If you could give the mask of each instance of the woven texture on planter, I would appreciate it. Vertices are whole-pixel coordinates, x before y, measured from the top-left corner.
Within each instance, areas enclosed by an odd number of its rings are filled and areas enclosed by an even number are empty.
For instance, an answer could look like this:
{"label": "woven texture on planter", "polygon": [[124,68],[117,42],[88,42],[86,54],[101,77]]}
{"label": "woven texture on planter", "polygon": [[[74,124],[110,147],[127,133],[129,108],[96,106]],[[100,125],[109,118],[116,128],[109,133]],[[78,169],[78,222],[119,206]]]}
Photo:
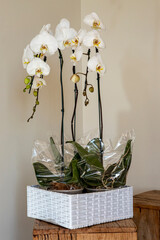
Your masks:
{"label": "woven texture on planter", "polygon": [[48,191],[40,189],[36,186],[27,186],[27,213],[28,217],[34,218],[42,220],[56,224],[71,229],[80,228],[102,223],[107,222],[124,219],[131,218],[133,217],[133,187],[126,187],[107,191],[79,194],[72,195]]}

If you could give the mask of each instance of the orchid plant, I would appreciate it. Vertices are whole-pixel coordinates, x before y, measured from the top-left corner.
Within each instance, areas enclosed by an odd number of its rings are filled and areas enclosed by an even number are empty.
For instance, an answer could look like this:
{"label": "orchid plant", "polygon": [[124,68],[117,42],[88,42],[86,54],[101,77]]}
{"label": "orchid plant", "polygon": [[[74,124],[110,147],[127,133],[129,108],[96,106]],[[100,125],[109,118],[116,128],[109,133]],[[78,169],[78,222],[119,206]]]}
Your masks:
{"label": "orchid plant", "polygon": [[[89,99],[87,93],[87,89],[89,85],[89,92],[94,92],[94,88],[93,85],[88,83],[88,72],[93,71],[97,72],[98,90],[99,112],[99,116],[100,138],[102,141],[102,130],[103,126],[102,119],[102,110],[100,94],[100,74],[104,74],[105,70],[98,48],[105,48],[104,43],[100,36],[98,30],[105,28],[103,24],[96,13],[92,13],[84,18],[84,22],[94,30],[88,32],[82,28],[78,32],[70,27],[70,22],[66,19],[61,19],[55,30],[55,37],[52,32],[50,24],[43,26],[39,34],[32,39],[30,43],[24,50],[23,58],[22,59],[24,68],[27,70],[28,75],[25,79],[26,86],[23,91],[26,92],[27,90],[30,94],[33,89],[33,94],[36,98],[35,104],[33,108],[33,112],[28,121],[33,118],[36,111],[36,109],[39,104],[39,91],[42,86],[46,86],[46,82],[43,78],[49,75],[50,71],[50,67],[47,63],[47,57],[55,54],[57,50],[59,54],[60,64],[60,74],[61,94],[62,112],[61,135],[62,155],[64,159],[64,104],[63,81],[63,61],[64,63],[62,52],[66,47],[71,47],[72,53],[70,56],[71,61],[73,64],[73,69],[72,67],[73,74],[70,79],[74,82],[74,89],[75,97],[73,114],[71,120],[71,128],[72,138],[74,142],[76,139],[76,115],[78,96],[78,88],[77,84],[80,79],[79,74],[85,75],[85,81],[83,93],[83,96],[85,96],[85,106],[89,105]],[[86,69],[86,73],[76,73],[76,65],[81,59],[83,55],[88,55],[88,61]],[[90,59],[91,49],[92,47],[95,47],[97,54]],[[86,54],[83,51],[84,45],[88,49]]]}
{"label": "orchid plant", "polygon": [[[32,92],[36,99],[32,114],[28,119],[28,123],[33,118],[39,103],[39,93],[41,88],[47,85],[44,77],[48,76],[50,72],[50,67],[47,63],[47,58],[57,52],[60,60],[60,75],[61,97],[61,154],[57,149],[52,137],[50,142],[54,157],[58,163],[61,163],[61,175],[63,179],[56,180],[55,176],[41,163],[34,163],[34,167],[38,182],[44,186],[48,186],[52,180],[61,182],[72,183],[79,183],[84,186],[104,186],[104,180],[106,186],[111,186],[111,180],[105,180],[109,178],[114,171],[123,167],[123,185],[125,182],[125,171],[124,165],[130,166],[131,154],[131,142],[127,143],[125,152],[118,164],[111,166],[106,170],[104,170],[103,163],[103,153],[104,149],[103,138],[103,126],[102,107],[100,85],[100,79],[106,71],[100,54],[102,49],[105,48],[105,44],[100,35],[100,30],[104,30],[105,28],[102,22],[96,13],[93,12],[84,18],[84,23],[92,28],[90,32],[85,29],[80,29],[78,32],[74,29],[70,27],[70,22],[66,19],[62,19],[56,27],[54,37],[50,24],[44,25],[39,34],[34,37],[24,50],[23,56],[22,58],[23,66],[26,70],[28,75],[24,81],[26,86],[23,91],[30,93]],[[90,141],[85,148],[84,148],[76,142],[76,116],[78,97],[79,93],[78,88],[78,84],[81,75],[84,76],[84,82],[83,95],[85,99],[84,103],[86,107],[89,103],[88,90],[92,93],[94,92],[94,86],[88,82],[88,76],[89,72],[95,72],[97,76],[98,112],[99,112],[99,138],[95,138]],[[75,152],[74,150],[75,155],[71,161],[69,167],[66,168],[64,164],[64,100],[63,77],[63,66],[64,62],[63,55],[63,51],[67,48],[71,48],[70,60],[72,63],[72,75],[70,79],[74,84],[74,104],[73,113],[71,119],[71,127],[72,141],[68,142],[74,146]],[[88,58],[85,72],[76,72],[76,66],[83,56]]]}

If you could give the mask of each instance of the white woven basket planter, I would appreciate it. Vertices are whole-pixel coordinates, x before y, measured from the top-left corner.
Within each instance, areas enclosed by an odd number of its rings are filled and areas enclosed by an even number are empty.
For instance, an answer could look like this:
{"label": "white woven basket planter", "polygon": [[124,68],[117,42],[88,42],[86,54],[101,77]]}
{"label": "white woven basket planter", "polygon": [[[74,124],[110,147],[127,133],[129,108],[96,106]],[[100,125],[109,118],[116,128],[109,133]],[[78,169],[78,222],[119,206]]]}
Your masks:
{"label": "white woven basket planter", "polygon": [[71,195],[43,190],[38,188],[37,186],[27,186],[27,213],[28,217],[39,219],[71,229],[80,228],[102,223],[107,222],[124,219],[131,218],[133,217],[133,187],[126,187],[118,189],[101,192],[88,193]]}

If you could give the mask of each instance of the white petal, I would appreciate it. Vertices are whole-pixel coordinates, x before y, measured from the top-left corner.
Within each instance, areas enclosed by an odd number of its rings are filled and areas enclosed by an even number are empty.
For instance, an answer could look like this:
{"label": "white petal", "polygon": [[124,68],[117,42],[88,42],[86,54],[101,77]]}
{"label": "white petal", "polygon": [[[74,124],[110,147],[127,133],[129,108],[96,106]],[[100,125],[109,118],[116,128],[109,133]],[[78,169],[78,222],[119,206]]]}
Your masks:
{"label": "white petal", "polygon": [[85,36],[83,40],[83,44],[87,47],[89,48],[95,46],[94,43],[94,42],[96,39],[99,43],[99,45],[95,47],[104,48],[105,46],[105,45],[102,39],[101,38],[99,33],[97,32],[99,31],[93,30],[89,32],[85,35]]}
{"label": "white petal", "polygon": [[42,49],[41,48],[42,46],[46,46],[47,48],[46,53],[49,53],[50,55],[54,54],[57,50],[58,46],[56,39],[50,34],[47,32],[45,31],[40,34],[39,34],[34,38],[32,40],[30,44],[30,47],[35,54],[43,53]]}
{"label": "white petal", "polygon": [[92,56],[94,57],[90,58],[90,60],[89,60],[87,65],[88,65],[89,72],[90,71],[96,71],[96,67],[98,63],[98,60],[96,56]]}
{"label": "white petal", "polygon": [[75,53],[75,54],[77,61],[80,61],[81,58],[83,53],[83,48],[80,46],[76,48]]}
{"label": "white petal", "polygon": [[[92,14],[87,15],[84,19],[84,23],[92,27],[92,28],[103,29],[105,28],[102,22],[98,16],[95,12],[90,13]],[[96,27],[94,27],[94,23],[97,22],[98,24],[98,26]]]}
{"label": "white petal", "polygon": [[[105,67],[102,60],[101,56],[98,52],[96,55],[91,58],[90,59],[88,62],[88,67],[89,71],[93,71],[97,72],[102,75],[103,75],[105,71]],[[100,71],[97,71],[97,67],[100,66]]]}
{"label": "white petal", "polygon": [[59,24],[56,26],[59,26],[61,28],[69,28],[70,27],[70,23],[67,19],[63,18],[64,19],[61,19]]}
{"label": "white petal", "polygon": [[71,39],[72,39],[76,36],[77,32],[72,28],[68,28],[64,27],[65,28],[56,28],[55,37],[58,43],[58,47],[62,50],[64,49],[66,45],[65,46],[65,42],[67,42],[71,43]]}
{"label": "white petal", "polygon": [[28,44],[27,46],[24,50],[23,56],[22,59],[23,67],[26,68],[29,62],[34,58],[34,54],[33,53]]}
{"label": "white petal", "polygon": [[50,28],[51,28],[51,24],[46,24],[48,25],[44,25],[41,30],[40,33],[47,32],[52,35],[53,35],[53,34]]}
{"label": "white petal", "polygon": [[35,75],[33,82],[32,89],[37,89],[43,86],[44,84],[46,87],[46,81],[43,79],[36,76]]}
{"label": "white petal", "polygon": [[79,40],[80,45],[81,44],[85,35],[86,35],[87,31],[83,29],[80,29],[80,30],[77,35]]}
{"label": "white petal", "polygon": [[50,69],[49,65],[39,58],[34,58],[27,66],[27,73],[31,76],[32,76],[36,75],[36,71],[39,69],[40,69],[42,73],[40,74],[47,76],[49,74],[50,70]]}
{"label": "white petal", "polygon": [[88,14],[90,15],[85,16],[84,21],[84,23],[90,26],[94,25],[93,24],[93,20],[94,22],[92,14]]}

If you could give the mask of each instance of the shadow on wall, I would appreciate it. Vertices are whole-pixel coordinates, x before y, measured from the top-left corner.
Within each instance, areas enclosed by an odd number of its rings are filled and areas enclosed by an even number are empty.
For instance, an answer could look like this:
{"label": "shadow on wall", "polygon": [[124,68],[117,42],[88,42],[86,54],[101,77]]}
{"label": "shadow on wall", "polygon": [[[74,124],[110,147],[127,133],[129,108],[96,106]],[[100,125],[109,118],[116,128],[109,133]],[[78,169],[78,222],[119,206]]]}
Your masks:
{"label": "shadow on wall", "polygon": [[160,124],[160,86],[156,79],[154,66],[150,66],[151,59],[149,62],[143,55],[139,56],[135,56],[129,49],[123,60],[124,64],[122,67],[122,80],[123,88],[127,98],[130,105],[130,110],[127,112],[121,112],[118,117],[119,129],[123,131],[134,128],[136,135],[136,140],[134,148],[132,165],[129,176],[128,180],[129,184],[136,187],[136,192],[140,192],[151,189],[155,188],[159,188],[159,184],[157,183],[158,175],[159,175],[158,170],[160,166],[159,157],[160,133],[159,122]]}

